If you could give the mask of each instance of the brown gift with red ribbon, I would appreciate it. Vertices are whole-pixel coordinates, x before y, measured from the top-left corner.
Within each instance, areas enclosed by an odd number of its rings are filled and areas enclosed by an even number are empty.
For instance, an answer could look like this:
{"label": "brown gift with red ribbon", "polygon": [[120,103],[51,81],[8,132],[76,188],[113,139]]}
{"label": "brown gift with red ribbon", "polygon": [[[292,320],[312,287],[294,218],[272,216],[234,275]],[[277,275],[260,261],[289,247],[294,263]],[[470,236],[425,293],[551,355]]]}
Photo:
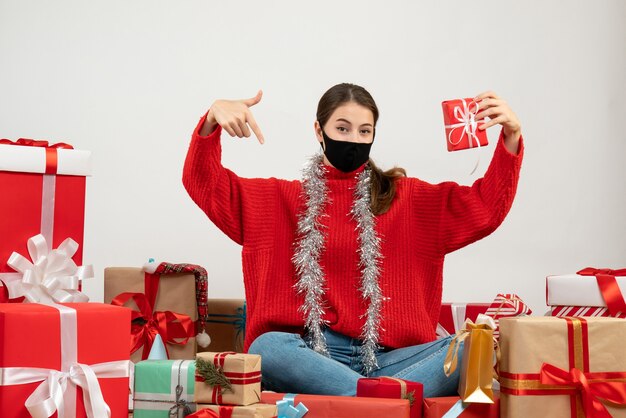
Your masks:
{"label": "brown gift with red ribbon", "polygon": [[626,339],[626,320],[617,318],[533,317],[505,318],[500,321],[501,360],[500,364],[501,414],[503,418],[526,418],[530,416],[574,418],[595,418],[626,417],[626,351],[623,346]]}
{"label": "brown gift with red ribbon", "polygon": [[197,403],[205,403],[225,405],[238,405],[245,406],[260,402],[261,398],[261,356],[252,354],[246,354],[230,352],[202,352],[196,354],[196,381],[193,400]]}
{"label": "brown gift with red ribbon", "polygon": [[[137,309],[133,313],[133,323],[131,329],[131,361],[136,362],[147,358],[155,336],[159,333],[164,341],[169,359],[180,359],[191,360],[195,358],[196,349],[195,336],[195,323],[198,318],[198,305],[196,297],[196,277],[190,273],[162,274],[150,274],[139,268],[111,267],[105,269],[105,302],[132,307],[136,305]],[[167,266],[178,266],[165,263],[160,264]]]}

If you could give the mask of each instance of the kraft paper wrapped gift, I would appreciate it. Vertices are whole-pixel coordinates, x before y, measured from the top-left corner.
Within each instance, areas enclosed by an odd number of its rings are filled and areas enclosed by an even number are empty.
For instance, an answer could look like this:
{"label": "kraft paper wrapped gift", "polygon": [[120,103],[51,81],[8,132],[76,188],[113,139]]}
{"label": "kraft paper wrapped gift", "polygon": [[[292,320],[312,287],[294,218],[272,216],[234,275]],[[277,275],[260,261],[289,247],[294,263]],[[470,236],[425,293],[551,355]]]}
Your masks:
{"label": "kraft paper wrapped gift", "polygon": [[494,343],[496,343],[493,333],[495,322],[491,317],[481,314],[477,317],[477,324],[467,319],[464,329],[455,335],[450,344],[444,363],[444,372],[448,377],[456,370],[460,344],[464,342],[459,381],[459,395],[464,402],[475,403],[494,403],[493,384],[495,354]]}
{"label": "kraft paper wrapped gift", "polygon": [[[104,278],[104,303],[110,303],[122,293],[134,293],[145,294],[148,288],[148,296],[156,288],[156,296],[152,314],[159,312],[169,312],[189,317],[193,325],[186,344],[170,344],[167,336],[162,336],[167,348],[169,359],[177,359],[194,360],[196,351],[195,330],[193,324],[198,318],[198,309],[196,295],[196,278],[194,274],[188,273],[153,275],[141,268],[131,267],[110,267],[105,269]],[[146,358],[150,347],[140,348],[131,354],[131,360],[135,363]],[[139,310],[131,301],[124,305]],[[151,332],[140,330],[147,336]],[[178,338],[173,341],[182,341]]]}
{"label": "kraft paper wrapped gift", "polygon": [[[570,307],[568,315],[573,316],[607,316],[622,317],[626,316],[626,269],[613,270],[609,269],[598,269],[590,267],[578,271],[576,274],[554,275],[546,277],[546,301],[549,306]],[[556,316],[562,316],[563,307],[557,311]],[[581,310],[586,307],[591,308],[606,308],[604,309],[595,309]]]}
{"label": "kraft paper wrapped gift", "polygon": [[248,406],[227,406],[223,405],[201,404],[197,405],[199,411],[206,409],[210,410],[216,413],[219,418],[271,418],[277,416],[277,409],[275,404],[268,404],[256,403]]}
{"label": "kraft paper wrapped gift", "polygon": [[460,397],[449,397],[425,398],[423,405],[424,406],[423,413],[423,418],[441,418],[445,416],[449,417],[453,416],[455,417],[468,418],[472,417],[477,418],[499,418],[500,414],[499,394],[494,392],[495,400],[494,404],[474,403],[462,403]]}
{"label": "kraft paper wrapped gift", "polygon": [[[29,254],[27,244],[29,239],[39,234],[43,235],[50,248],[58,248],[68,237],[76,242],[78,247],[72,258],[76,265],[81,265],[83,247],[86,176],[91,175],[91,152],[76,150],[66,143],[50,144],[46,141],[37,141],[22,139],[15,142],[0,138],[0,191],[2,198],[0,209],[0,281],[7,282],[21,279],[21,275],[7,264],[12,253],[16,252],[25,256]],[[11,298],[0,282],[0,303]],[[17,302],[22,302],[21,296]]]}
{"label": "kraft paper wrapped gift", "polygon": [[230,351],[243,352],[246,320],[246,307],[245,300],[241,299],[208,299],[208,311],[205,328],[206,333],[211,337],[211,344],[207,347],[198,347],[198,351],[225,352]]}
{"label": "kraft paper wrapped gift", "polygon": [[501,402],[501,414],[503,418],[532,417],[576,418],[589,417],[626,417],[626,407],[615,406],[626,403],[626,350],[624,346],[626,339],[626,320],[614,318],[581,318],[526,317],[503,319],[500,324],[501,334],[500,342],[502,353],[500,368]]}
{"label": "kraft paper wrapped gift", "polygon": [[442,107],[443,111],[448,151],[454,151],[473,148],[477,148],[488,145],[486,130],[481,130],[477,128],[485,121],[475,119],[476,115],[479,111],[477,102],[470,98],[456,99],[442,102]]}
{"label": "kraft paper wrapped gift", "polygon": [[134,391],[133,409],[135,418],[181,418],[196,410],[196,406],[193,400],[193,393],[195,386],[195,360],[148,360],[139,362],[135,366]]}
{"label": "kraft paper wrapped gift", "polygon": [[405,399],[373,398],[369,397],[329,396],[324,395],[289,394],[269,392],[262,392],[260,402],[274,404],[278,402],[287,400],[297,406],[301,403],[308,411],[303,418],[352,418],[377,417],[410,418],[410,412],[409,401]]}
{"label": "kraft paper wrapped gift", "polygon": [[421,383],[390,377],[377,377],[375,378],[362,378],[357,381],[357,397],[375,397],[380,398],[403,399],[409,400],[411,413],[410,418],[420,418],[422,414],[423,384]]}
{"label": "kraft paper wrapped gift", "polygon": [[51,305],[0,303],[0,418],[31,418],[25,404],[28,400],[29,405],[38,406],[38,411],[64,409],[66,417],[83,418],[88,416],[85,407],[92,406],[91,416],[106,417],[107,406],[111,411],[111,418],[126,418],[128,414],[128,398],[130,365],[128,347],[129,343],[130,309],[98,303],[75,303]]}
{"label": "kraft paper wrapped gift", "polygon": [[196,370],[194,400],[198,403],[205,403],[225,405],[235,405],[246,406],[260,401],[261,383],[261,356],[252,354],[246,354],[227,352],[218,353],[208,352],[202,352],[196,354]]}

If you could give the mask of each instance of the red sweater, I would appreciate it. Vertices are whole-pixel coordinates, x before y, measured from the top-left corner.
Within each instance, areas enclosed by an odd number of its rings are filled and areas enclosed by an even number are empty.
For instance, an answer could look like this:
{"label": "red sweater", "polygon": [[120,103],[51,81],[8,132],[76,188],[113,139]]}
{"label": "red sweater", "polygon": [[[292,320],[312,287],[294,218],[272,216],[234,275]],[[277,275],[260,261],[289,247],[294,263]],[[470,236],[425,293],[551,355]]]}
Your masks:
{"label": "red sweater", "polygon": [[[376,229],[382,241],[381,248],[383,258],[380,284],[387,301],[383,301],[380,344],[392,348],[406,347],[434,340],[442,296],[442,272],[445,255],[488,235],[500,225],[510,208],[515,195],[523,153],[523,142],[514,156],[505,148],[501,134],[493,158],[485,175],[470,187],[448,182],[433,185],[416,178],[405,177],[398,180],[396,196],[388,212],[376,217]],[[248,310],[244,351],[262,333],[273,331],[303,333],[304,316],[298,309],[303,302],[294,289],[297,277],[291,260],[296,237],[297,216],[302,207],[301,182],[279,179],[241,178],[221,164],[220,126],[207,137],[199,137],[199,130],[204,122],[202,118],[192,137],[183,172],[183,182],[190,196],[218,228],[242,247],[243,276]],[[360,272],[358,264],[356,224],[349,213],[353,202],[354,173],[347,174],[327,166],[328,202],[323,223],[328,226],[325,249],[320,260],[326,276],[326,319],[333,330],[354,338],[360,336],[366,306],[359,291]]]}

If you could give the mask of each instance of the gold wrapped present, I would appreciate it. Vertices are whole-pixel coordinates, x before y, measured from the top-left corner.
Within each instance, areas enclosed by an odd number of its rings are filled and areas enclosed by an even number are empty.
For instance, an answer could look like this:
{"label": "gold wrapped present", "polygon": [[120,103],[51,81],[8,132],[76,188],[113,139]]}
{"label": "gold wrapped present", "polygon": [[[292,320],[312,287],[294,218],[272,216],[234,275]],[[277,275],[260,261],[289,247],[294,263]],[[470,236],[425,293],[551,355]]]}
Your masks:
{"label": "gold wrapped present", "polygon": [[[188,338],[187,342],[183,344],[172,343],[183,341],[180,336],[185,332],[171,332],[176,338],[163,338],[168,352],[168,359],[175,359],[194,360],[196,351],[195,334],[195,322],[198,318],[198,312],[196,298],[196,279],[194,274],[186,273],[164,274],[156,277],[145,272],[142,268],[124,267],[110,267],[105,269],[104,276],[104,303],[110,303],[120,295],[124,293],[134,293],[145,294],[147,299],[151,298],[150,291],[156,290],[155,302],[151,314],[158,312],[164,313],[169,312],[188,317],[192,327],[184,338]],[[150,347],[145,350],[141,347],[131,354],[131,361],[136,362],[146,358]],[[135,319],[133,329],[144,333],[141,335],[150,335],[150,332],[144,332],[138,328],[146,324],[137,324]],[[130,300],[124,305],[142,311],[141,307],[135,305],[136,301],[132,302]],[[155,279],[158,283],[149,283]],[[167,313],[169,321],[172,316]],[[172,321],[178,323],[178,318]],[[148,292],[146,288],[148,282]],[[184,325],[189,328],[188,324]]]}
{"label": "gold wrapped present", "polygon": [[459,395],[464,402],[473,403],[494,403],[494,396],[492,387],[494,372],[494,359],[497,342],[494,337],[495,321],[487,315],[479,314],[475,324],[469,318],[465,323],[463,329],[454,336],[449,347],[444,364],[444,372],[448,377],[456,370],[458,358],[458,351],[461,343],[464,344],[460,371],[459,386]]}
{"label": "gold wrapped present", "polygon": [[211,342],[207,348],[198,347],[198,351],[224,352],[229,351],[242,352],[245,334],[246,316],[246,309],[245,300],[241,299],[208,299],[208,312],[206,320],[205,329],[206,333],[210,336]]}
{"label": "gold wrapped present", "polygon": [[201,404],[197,404],[197,411],[204,409],[209,409],[217,413],[220,417],[241,418],[271,418],[277,416],[277,407],[273,404],[256,403],[248,406],[227,406],[223,405]]}
{"label": "gold wrapped present", "polygon": [[213,352],[203,352],[196,355],[196,379],[194,397],[195,403],[204,403],[246,406],[260,401],[261,381],[261,356],[257,355],[228,352],[217,353]]}
{"label": "gold wrapped present", "polygon": [[505,318],[500,321],[500,341],[502,352],[500,367],[501,405],[501,417],[506,418],[528,417],[575,418],[593,418],[626,417],[626,350],[624,346],[626,339],[626,320],[614,318],[536,317]]}

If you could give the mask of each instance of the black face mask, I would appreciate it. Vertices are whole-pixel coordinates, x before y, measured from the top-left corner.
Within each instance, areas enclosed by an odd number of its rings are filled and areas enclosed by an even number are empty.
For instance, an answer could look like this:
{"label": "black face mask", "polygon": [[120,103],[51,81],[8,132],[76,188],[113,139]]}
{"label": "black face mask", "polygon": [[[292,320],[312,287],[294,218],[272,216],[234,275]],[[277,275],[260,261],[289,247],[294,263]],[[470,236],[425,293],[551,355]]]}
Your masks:
{"label": "black face mask", "polygon": [[327,136],[323,129],[322,134],[324,139],[325,147],[324,153],[331,164],[336,168],[344,172],[352,172],[368,161],[371,147],[374,142],[368,144],[343,141],[337,141]]}

